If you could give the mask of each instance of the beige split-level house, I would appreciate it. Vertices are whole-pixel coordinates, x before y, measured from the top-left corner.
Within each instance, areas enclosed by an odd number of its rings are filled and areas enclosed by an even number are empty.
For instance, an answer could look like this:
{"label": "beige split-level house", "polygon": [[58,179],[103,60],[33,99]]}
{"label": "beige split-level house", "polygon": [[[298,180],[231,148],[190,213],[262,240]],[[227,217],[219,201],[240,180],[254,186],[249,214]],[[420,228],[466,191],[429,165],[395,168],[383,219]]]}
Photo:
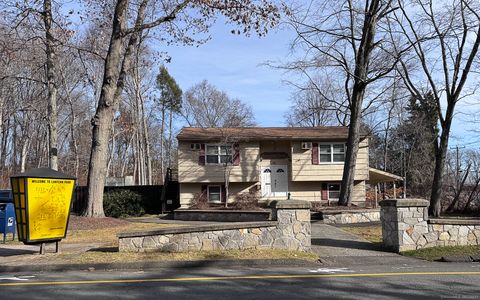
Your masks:
{"label": "beige split-level house", "polygon": [[[224,176],[226,168],[229,175],[229,202],[233,201],[236,193],[241,193],[253,190],[259,191],[262,200],[297,199],[313,201],[334,201],[338,200],[345,158],[345,145],[348,133],[348,127],[328,127],[306,128],[279,127],[221,128],[182,128],[178,136],[178,177],[180,189],[180,205],[186,208],[197,193],[205,193],[209,201],[213,203],[225,202],[225,184]],[[376,182],[397,180],[401,178],[392,174],[369,168],[369,158],[368,154],[369,140],[367,135],[362,135],[356,165],[354,187],[353,203],[361,206],[365,203],[366,193],[366,183],[370,180]]]}

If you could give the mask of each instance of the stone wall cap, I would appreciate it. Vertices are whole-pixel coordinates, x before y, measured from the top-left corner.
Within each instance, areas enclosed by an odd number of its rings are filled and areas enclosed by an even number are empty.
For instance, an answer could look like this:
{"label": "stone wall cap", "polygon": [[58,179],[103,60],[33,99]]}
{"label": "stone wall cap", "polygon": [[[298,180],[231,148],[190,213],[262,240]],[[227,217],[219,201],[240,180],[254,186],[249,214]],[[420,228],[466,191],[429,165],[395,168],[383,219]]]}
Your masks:
{"label": "stone wall cap", "polygon": [[173,211],[175,212],[173,213],[195,213],[216,214],[251,214],[258,215],[256,214],[265,215],[269,215],[271,212],[271,210],[238,210],[216,209],[209,209],[205,210],[195,209],[177,209]]}
{"label": "stone wall cap", "polygon": [[372,213],[377,213],[381,210],[378,208],[365,208],[363,209],[356,209],[352,210],[344,209],[345,210],[339,209],[333,209],[331,210],[327,209],[323,210],[319,209],[321,210],[317,211],[323,215],[328,215],[347,214],[353,214]]}
{"label": "stone wall cap", "polygon": [[430,218],[428,221],[429,224],[436,224],[455,225],[480,225],[480,219],[476,218]]}
{"label": "stone wall cap", "polygon": [[406,199],[388,199],[380,201],[379,204],[380,206],[385,207],[393,206],[394,207],[428,207],[429,205],[429,201],[424,199],[412,199],[408,198]]}
{"label": "stone wall cap", "polygon": [[308,201],[300,200],[275,200],[271,202],[270,203],[270,207],[278,209],[310,209],[312,204]]}
{"label": "stone wall cap", "polygon": [[190,226],[186,226],[172,227],[163,229],[151,230],[136,231],[128,232],[122,232],[116,235],[121,238],[135,237],[150,236],[158,235],[175,234],[196,232],[213,231],[217,231],[237,229],[259,228],[264,227],[272,227],[277,225],[279,223],[276,221],[259,221],[257,222],[238,222],[226,223],[218,224],[220,223],[213,224]]}

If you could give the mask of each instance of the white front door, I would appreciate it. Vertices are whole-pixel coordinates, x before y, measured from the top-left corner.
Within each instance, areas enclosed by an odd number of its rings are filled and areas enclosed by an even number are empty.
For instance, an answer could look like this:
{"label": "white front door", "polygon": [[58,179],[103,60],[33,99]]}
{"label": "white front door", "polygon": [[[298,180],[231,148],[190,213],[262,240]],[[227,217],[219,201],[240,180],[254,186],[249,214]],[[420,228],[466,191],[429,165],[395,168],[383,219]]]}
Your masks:
{"label": "white front door", "polygon": [[267,167],[262,169],[262,197],[287,197],[288,189],[288,177],[287,166],[283,165],[273,166]]}
{"label": "white front door", "polygon": [[261,183],[262,197],[266,197],[270,196],[272,192],[271,183],[271,168],[269,167],[267,167],[262,169],[261,180],[262,180]]}

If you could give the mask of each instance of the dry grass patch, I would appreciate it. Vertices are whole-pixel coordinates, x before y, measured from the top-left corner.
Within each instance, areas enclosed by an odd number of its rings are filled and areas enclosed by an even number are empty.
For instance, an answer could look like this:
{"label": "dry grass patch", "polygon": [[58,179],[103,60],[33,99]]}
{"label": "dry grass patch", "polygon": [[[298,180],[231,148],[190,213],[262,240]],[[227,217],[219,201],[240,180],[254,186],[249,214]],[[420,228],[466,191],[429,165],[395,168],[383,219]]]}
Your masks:
{"label": "dry grass patch", "polygon": [[[105,218],[89,218],[72,216],[67,233],[66,238],[62,240],[62,243],[69,244],[80,244],[101,243],[113,246],[118,245],[118,241],[117,234],[121,232],[130,231],[155,230],[170,227],[183,226],[176,224],[163,224],[151,223],[131,222],[123,219]],[[9,235],[6,244],[11,245],[18,245],[23,243],[19,242],[16,235],[15,240],[11,240],[11,235]]]}
{"label": "dry grass patch", "polygon": [[66,239],[63,240],[63,242],[71,244],[82,243],[104,243],[114,245],[118,245],[118,241],[117,234],[121,232],[129,231],[152,230],[162,229],[164,228],[177,226],[179,225],[169,224],[141,223],[133,223],[128,222],[128,223],[124,225],[107,228],[98,229],[82,230],[69,230]]}
{"label": "dry grass patch", "polygon": [[310,261],[314,261],[318,260],[318,256],[312,253],[307,252],[280,250],[260,250],[249,249],[245,250],[213,251],[205,251],[178,253],[151,252],[143,253],[111,252],[92,251],[81,253],[63,253],[55,254],[51,253],[41,257],[37,256],[35,264],[53,263],[54,264],[85,264],[108,263],[150,262],[185,261],[213,260],[248,259],[297,259]]}
{"label": "dry grass patch", "polygon": [[360,236],[369,241],[375,243],[382,243],[383,239],[382,238],[382,229],[380,225],[373,225],[371,226],[370,226],[341,227],[341,229],[350,233]]}
{"label": "dry grass patch", "polygon": [[408,251],[401,252],[402,255],[414,257],[426,260],[433,261],[439,260],[443,257],[448,256],[458,256],[456,255],[465,256],[480,256],[480,246],[474,245],[468,246],[449,246],[435,247],[416,250]]}

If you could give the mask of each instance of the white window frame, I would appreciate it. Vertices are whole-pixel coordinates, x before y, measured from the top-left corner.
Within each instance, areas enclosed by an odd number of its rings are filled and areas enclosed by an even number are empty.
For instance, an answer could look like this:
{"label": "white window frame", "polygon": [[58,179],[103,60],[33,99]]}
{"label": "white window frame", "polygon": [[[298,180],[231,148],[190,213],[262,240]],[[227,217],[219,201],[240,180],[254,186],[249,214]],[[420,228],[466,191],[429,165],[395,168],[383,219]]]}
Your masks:
{"label": "white window frame", "polygon": [[340,193],[341,188],[341,184],[339,183],[327,183],[327,195],[328,200],[339,200],[339,196],[338,198],[331,198],[330,195],[330,187],[328,186],[333,185],[338,185],[339,189],[338,192]]}
{"label": "white window frame", "polygon": [[[221,157],[225,155],[223,155],[221,153],[221,147],[225,147],[227,149],[231,146],[226,145],[214,144],[206,144],[205,147],[205,161],[206,165],[222,165],[226,164],[221,162]],[[215,156],[213,155],[209,155],[208,152],[208,147],[217,147],[218,153],[216,154],[218,161],[218,163],[209,163],[208,160],[208,156]],[[227,151],[227,156],[230,156],[230,162],[227,163],[227,165],[234,163],[233,162],[233,149],[231,149],[229,155],[228,150]]]}
{"label": "white window frame", "polygon": [[[207,197],[208,203],[222,203],[222,186],[220,185],[208,185],[207,188]],[[219,201],[211,201],[210,198],[210,188],[213,187],[218,187],[219,189]]]}
{"label": "white window frame", "polygon": [[[340,143],[318,143],[318,160],[319,164],[344,164],[345,160],[346,152],[346,144],[344,143],[338,142]],[[344,146],[344,150],[343,154],[344,156],[344,160],[342,161],[333,161],[334,154],[340,154],[338,153],[334,153],[334,145],[342,145]],[[323,146],[328,145],[330,146],[330,160],[329,162],[325,162],[321,160],[321,148],[322,144]]]}

